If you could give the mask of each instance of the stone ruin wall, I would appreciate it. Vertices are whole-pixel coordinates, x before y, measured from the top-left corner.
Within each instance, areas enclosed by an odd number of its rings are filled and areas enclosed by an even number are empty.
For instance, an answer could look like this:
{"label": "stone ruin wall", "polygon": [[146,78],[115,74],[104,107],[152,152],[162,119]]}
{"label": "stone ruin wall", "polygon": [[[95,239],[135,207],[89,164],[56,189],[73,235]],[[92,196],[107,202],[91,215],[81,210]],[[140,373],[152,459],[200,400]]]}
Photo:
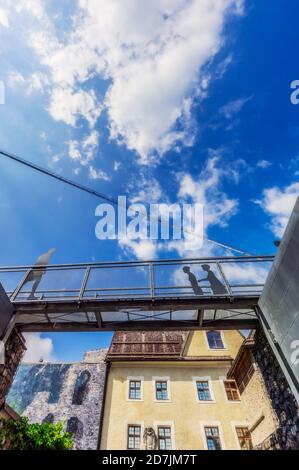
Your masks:
{"label": "stone ruin wall", "polygon": [[[27,380],[34,381],[44,381],[42,389],[35,394],[31,402],[23,411],[22,416],[27,416],[31,422],[42,422],[45,420],[50,420],[54,422],[64,422],[64,429],[67,429],[69,420],[73,421],[71,428],[74,433],[74,449],[97,449],[101,413],[104,388],[106,366],[104,360],[106,354],[106,350],[98,350],[96,351],[90,351],[85,354],[82,363],[66,364],[35,364],[31,366],[35,368],[35,376]],[[86,374],[86,370],[90,375],[82,397],[82,404],[73,404],[73,397],[77,379],[82,373]],[[62,383],[56,398],[51,397],[51,392],[45,388],[48,383],[53,382],[53,371],[59,368],[63,373]],[[22,382],[18,386],[22,389]],[[48,419],[51,414],[53,419]]]}

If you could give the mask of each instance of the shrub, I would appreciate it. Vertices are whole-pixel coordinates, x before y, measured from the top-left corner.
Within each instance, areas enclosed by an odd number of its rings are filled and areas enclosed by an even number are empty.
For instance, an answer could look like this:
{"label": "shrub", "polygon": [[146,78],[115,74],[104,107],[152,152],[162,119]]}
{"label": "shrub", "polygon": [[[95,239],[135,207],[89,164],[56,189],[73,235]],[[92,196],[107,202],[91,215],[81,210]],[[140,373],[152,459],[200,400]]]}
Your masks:
{"label": "shrub", "polygon": [[29,423],[28,418],[22,417],[19,421],[9,420],[0,420],[0,449],[19,450],[68,450],[72,449],[73,443],[71,434],[67,432],[64,432],[62,423],[58,423],[54,424],[46,422],[41,424],[37,423]]}

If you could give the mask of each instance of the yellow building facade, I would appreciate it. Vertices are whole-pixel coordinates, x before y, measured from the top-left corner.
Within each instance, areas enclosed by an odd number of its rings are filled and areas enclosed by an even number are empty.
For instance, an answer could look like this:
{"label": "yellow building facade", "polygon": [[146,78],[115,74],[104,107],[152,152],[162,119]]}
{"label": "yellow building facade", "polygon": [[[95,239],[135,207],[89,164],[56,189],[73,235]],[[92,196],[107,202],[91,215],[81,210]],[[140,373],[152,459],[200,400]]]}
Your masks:
{"label": "yellow building facade", "polygon": [[252,448],[252,443],[247,410],[234,379],[227,380],[227,374],[244,341],[244,337],[237,331],[195,331],[193,332],[121,332],[115,333],[107,358],[109,370],[106,393],[100,448],[104,450],[147,449],[200,450]]}

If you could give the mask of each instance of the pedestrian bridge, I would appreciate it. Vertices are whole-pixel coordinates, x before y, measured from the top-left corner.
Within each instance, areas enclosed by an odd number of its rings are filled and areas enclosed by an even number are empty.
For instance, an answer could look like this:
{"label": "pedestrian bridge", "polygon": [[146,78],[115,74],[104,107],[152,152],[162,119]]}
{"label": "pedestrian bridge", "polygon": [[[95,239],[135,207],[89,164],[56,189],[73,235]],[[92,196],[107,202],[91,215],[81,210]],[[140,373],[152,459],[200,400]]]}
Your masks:
{"label": "pedestrian bridge", "polygon": [[91,263],[34,266],[20,266],[0,267],[0,281],[15,308],[15,323],[24,331],[93,331],[97,330],[178,328],[182,329],[209,328],[254,328],[257,323],[256,306],[274,257],[270,256],[245,256],[237,257],[147,261]]}

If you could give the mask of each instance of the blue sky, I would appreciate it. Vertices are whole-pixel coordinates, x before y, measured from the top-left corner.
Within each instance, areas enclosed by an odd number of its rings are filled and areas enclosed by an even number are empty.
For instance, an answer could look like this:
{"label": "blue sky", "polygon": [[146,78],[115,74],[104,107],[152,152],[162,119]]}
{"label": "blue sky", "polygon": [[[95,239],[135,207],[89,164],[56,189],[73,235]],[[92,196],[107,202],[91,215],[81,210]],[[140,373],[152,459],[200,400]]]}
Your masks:
{"label": "blue sky", "polygon": [[[272,241],[281,237],[299,189],[299,107],[290,103],[290,82],[299,78],[296,45],[298,41],[298,6],[296,0],[264,2],[256,0],[154,0],[145,3],[137,0],[85,0],[77,1],[2,0],[0,7],[0,79],[5,85],[5,104],[0,105],[0,147],[113,197],[126,194],[131,200],[143,202],[199,202],[205,206],[205,235],[254,254],[270,254],[276,251]],[[1,265],[33,264],[38,255],[53,247],[57,248],[52,262],[58,263],[231,254],[208,243],[187,252],[181,244],[138,242],[99,241],[95,235],[95,209],[99,201],[92,197],[0,157],[0,219],[5,229],[0,231]],[[33,353],[61,360],[78,360],[84,350],[107,345],[110,334],[79,334],[35,335]]]}

